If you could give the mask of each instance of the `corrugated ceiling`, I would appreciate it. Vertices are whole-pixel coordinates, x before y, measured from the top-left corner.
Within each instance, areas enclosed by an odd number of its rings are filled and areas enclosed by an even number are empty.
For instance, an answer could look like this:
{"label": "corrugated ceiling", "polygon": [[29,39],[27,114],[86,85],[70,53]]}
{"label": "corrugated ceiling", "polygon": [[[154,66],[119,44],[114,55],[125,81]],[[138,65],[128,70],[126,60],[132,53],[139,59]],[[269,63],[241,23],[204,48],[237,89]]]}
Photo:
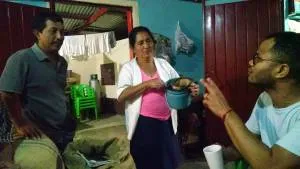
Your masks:
{"label": "corrugated ceiling", "polygon": [[[123,7],[118,7],[103,5],[78,2],[64,1],[62,2],[55,2],[55,12],[63,17],[65,28],[67,34],[81,34],[85,32],[100,32],[115,31],[116,37],[118,39],[122,39],[127,37],[127,29],[126,14],[122,8]],[[101,8],[106,8],[108,12],[105,12],[95,19],[94,19],[97,12]],[[89,23],[90,20],[93,20],[93,22]]]}

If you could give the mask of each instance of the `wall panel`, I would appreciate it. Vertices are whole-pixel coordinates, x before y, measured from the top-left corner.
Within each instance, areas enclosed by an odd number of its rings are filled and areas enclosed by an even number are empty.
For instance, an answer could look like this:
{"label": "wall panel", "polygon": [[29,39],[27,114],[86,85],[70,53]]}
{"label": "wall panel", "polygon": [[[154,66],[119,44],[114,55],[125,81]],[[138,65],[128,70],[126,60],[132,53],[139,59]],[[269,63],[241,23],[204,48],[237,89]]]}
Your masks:
{"label": "wall panel", "polygon": [[[219,86],[228,100],[230,104],[245,122],[248,118],[252,108],[259,93],[259,91],[248,84],[247,80],[248,68],[248,62],[256,52],[259,42],[265,38],[268,35],[275,32],[281,31],[283,27],[282,14],[282,5],[280,0],[252,0],[243,2],[205,6],[204,10],[205,36],[205,76],[213,78]],[[206,118],[206,138],[209,143],[220,142],[226,144],[230,142],[222,122],[210,113],[207,113]]]}
{"label": "wall panel", "polygon": [[0,42],[1,46],[0,51],[0,75],[3,70],[7,60],[10,55],[19,50],[26,47],[30,47],[34,42],[34,37],[31,30],[31,25],[33,16],[41,11],[49,10],[47,8],[43,8],[17,4],[8,2],[0,2]]}

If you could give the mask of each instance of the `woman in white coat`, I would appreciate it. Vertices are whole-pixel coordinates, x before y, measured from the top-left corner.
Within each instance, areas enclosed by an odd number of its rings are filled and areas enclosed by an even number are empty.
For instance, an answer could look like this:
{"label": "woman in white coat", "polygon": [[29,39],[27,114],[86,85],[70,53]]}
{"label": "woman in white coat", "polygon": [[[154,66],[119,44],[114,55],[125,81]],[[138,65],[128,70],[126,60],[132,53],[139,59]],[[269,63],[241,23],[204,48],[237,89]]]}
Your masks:
{"label": "woman in white coat", "polygon": [[[166,60],[157,58],[154,56],[155,52],[155,41],[152,34],[148,28],[140,26],[134,28],[129,35],[129,42],[134,54],[134,58],[123,65],[119,74],[117,94],[119,102],[125,102],[126,126],[127,124],[128,138],[130,141],[130,152],[135,162],[137,169],[177,169],[182,158],[176,134],[177,130],[177,114],[176,110],[170,109],[166,101],[164,84],[170,79],[179,77],[178,74]],[[197,95],[199,88],[196,84],[193,83],[190,88],[193,94]]]}

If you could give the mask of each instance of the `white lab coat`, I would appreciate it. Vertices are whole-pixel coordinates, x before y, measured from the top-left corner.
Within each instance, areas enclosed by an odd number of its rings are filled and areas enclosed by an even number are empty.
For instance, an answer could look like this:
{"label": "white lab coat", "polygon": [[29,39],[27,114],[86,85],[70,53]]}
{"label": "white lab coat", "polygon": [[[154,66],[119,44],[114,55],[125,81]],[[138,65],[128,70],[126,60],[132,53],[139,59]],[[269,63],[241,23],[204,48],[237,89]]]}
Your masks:
{"label": "white lab coat", "polygon": [[[124,64],[121,69],[119,75],[119,77],[117,87],[117,97],[119,97],[123,91],[124,90],[128,87],[130,86],[134,86],[139,84],[142,83],[142,78],[141,71],[137,63],[136,58],[135,58],[130,61]],[[128,138],[130,141],[132,137],[136,127],[140,112],[142,97],[141,95],[134,100],[132,101],[125,101],[125,111],[126,125],[128,134]],[[166,60],[159,58],[154,58],[154,62],[157,69],[157,72],[159,76],[163,82],[167,82],[170,79],[179,77],[178,73],[174,70],[174,69]],[[177,110],[173,109],[171,109],[171,114],[173,130],[176,135],[177,131],[177,125],[178,127],[177,118]]]}

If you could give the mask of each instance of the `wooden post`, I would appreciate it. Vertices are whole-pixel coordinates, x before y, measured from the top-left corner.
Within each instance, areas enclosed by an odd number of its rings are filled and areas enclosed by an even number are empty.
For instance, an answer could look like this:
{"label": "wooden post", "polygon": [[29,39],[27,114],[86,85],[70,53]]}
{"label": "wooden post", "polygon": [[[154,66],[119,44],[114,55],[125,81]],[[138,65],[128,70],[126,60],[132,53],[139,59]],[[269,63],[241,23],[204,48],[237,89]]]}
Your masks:
{"label": "wooden post", "polygon": [[51,0],[49,1],[50,7],[50,12],[55,13],[55,0]]}
{"label": "wooden post", "polygon": [[[133,24],[132,13],[133,12],[129,9],[127,10],[126,11],[127,24],[128,34],[129,34],[133,28]],[[130,50],[130,58],[131,60],[134,56],[133,55],[133,51],[131,47]]]}

